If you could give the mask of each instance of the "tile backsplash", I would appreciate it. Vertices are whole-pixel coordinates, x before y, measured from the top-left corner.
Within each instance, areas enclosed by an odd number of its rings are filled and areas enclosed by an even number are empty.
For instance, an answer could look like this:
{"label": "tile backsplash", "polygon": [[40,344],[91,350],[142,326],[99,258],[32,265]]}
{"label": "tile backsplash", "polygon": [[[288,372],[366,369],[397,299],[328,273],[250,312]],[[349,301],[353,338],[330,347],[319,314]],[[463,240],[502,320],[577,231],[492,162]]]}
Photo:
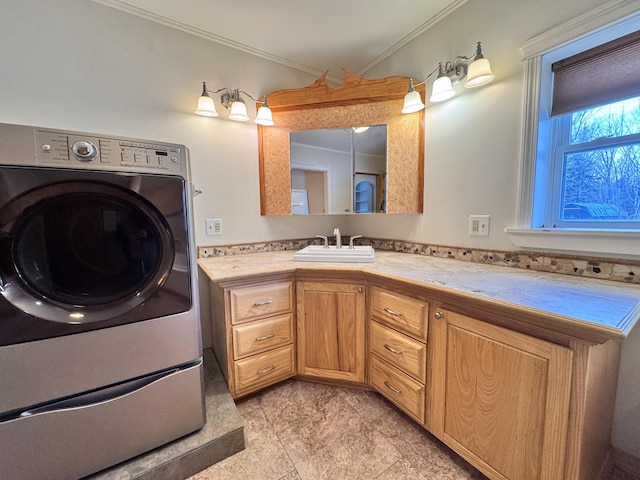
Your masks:
{"label": "tile backsplash", "polygon": [[[360,238],[355,243],[361,245],[372,245],[375,249],[446,258],[494,265],[602,279],[636,284],[640,284],[640,260],[625,260],[584,257],[535,252],[487,250],[426,244],[396,240],[369,238]],[[228,245],[202,246],[198,247],[198,258],[287,250],[298,250],[310,244],[320,244],[320,239],[316,238],[299,239]]]}

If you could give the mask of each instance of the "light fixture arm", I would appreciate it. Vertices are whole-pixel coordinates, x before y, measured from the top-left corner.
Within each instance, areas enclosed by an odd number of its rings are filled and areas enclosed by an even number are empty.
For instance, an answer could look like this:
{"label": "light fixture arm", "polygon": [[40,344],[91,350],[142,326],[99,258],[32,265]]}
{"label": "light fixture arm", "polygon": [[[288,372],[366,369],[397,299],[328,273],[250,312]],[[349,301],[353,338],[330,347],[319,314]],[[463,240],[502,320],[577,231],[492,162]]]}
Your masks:
{"label": "light fixture arm", "polygon": [[[255,98],[247,92],[243,90],[237,89],[231,89],[227,87],[223,87],[215,91],[211,91],[206,88],[206,82],[203,82],[203,91],[202,95],[209,96],[213,94],[217,94],[223,92],[220,99],[221,103],[225,108],[229,109],[232,103],[236,101],[244,102],[240,95],[241,93],[245,95],[251,99],[256,102],[261,101]],[[265,103],[266,101],[266,95],[263,96]]]}
{"label": "light fixture arm", "polygon": [[236,90],[236,92],[245,94],[247,96],[252,99],[252,100],[256,102],[260,101],[260,100],[255,98],[251,95],[245,91],[243,90]]}
{"label": "light fixture arm", "polygon": [[240,97],[239,92],[240,91],[236,89],[232,90],[226,88],[224,93],[220,96],[221,103],[226,109],[230,108],[232,103],[236,101],[244,102]]}
{"label": "light fixture arm", "polygon": [[453,83],[456,84],[463,80],[467,74],[469,66],[473,61],[484,58],[481,47],[481,42],[477,42],[475,53],[469,56],[458,56],[454,59],[453,64],[447,61],[447,66],[451,65],[450,70],[448,66],[446,74],[453,78],[455,74],[455,79],[452,78]]}
{"label": "light fixture arm", "polygon": [[468,57],[460,56],[455,59],[459,59],[463,61],[468,62],[483,58],[485,58],[482,52],[481,43],[482,42],[478,41],[476,47],[476,52],[472,55]]}
{"label": "light fixture arm", "polygon": [[217,94],[225,90],[230,91],[227,87],[223,87],[215,91],[211,91],[207,89],[205,80],[204,82],[203,80],[203,87],[202,96],[209,96],[213,94]]}
{"label": "light fixture arm", "polygon": [[440,70],[442,64],[441,63],[432,71],[421,81],[420,82],[414,83],[412,78],[410,78],[410,92],[415,87],[419,86],[426,83],[434,74]]}

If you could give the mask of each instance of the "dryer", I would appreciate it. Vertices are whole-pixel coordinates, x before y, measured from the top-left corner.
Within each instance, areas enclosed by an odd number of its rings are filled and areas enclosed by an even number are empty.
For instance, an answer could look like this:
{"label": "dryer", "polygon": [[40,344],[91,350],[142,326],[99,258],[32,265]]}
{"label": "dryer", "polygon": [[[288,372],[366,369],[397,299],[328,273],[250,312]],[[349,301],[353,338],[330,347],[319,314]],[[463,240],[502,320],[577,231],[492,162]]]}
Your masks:
{"label": "dryer", "polygon": [[205,418],[203,397],[202,352],[198,305],[188,149],[184,145],[36,127],[0,124],[0,443],[0,463],[4,475],[13,479],[81,478],[202,428]]}

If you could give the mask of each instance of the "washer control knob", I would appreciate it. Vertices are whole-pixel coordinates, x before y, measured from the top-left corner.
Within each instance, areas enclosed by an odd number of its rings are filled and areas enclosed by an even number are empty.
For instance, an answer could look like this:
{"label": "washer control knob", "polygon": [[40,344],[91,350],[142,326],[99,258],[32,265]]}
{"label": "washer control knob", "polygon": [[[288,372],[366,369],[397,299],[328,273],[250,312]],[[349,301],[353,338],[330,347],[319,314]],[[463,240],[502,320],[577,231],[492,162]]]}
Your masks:
{"label": "washer control knob", "polygon": [[75,155],[79,160],[87,162],[93,160],[97,155],[97,148],[90,142],[81,140],[75,142],[72,146],[72,150]]}

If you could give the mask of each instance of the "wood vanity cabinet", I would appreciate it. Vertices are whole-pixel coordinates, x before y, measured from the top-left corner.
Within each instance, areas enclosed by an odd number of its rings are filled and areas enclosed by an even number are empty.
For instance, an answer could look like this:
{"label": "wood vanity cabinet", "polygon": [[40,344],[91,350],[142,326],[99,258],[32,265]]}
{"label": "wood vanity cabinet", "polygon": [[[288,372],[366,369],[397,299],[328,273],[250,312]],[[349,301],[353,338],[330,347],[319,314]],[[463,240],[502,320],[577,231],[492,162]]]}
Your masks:
{"label": "wood vanity cabinet", "polygon": [[371,316],[369,324],[369,382],[379,392],[420,423],[425,424],[425,396],[428,318],[428,305],[426,301],[373,285],[370,290],[371,300]]}
{"label": "wood vanity cabinet", "polygon": [[214,351],[227,381],[233,398],[241,397],[295,375],[294,329],[293,314],[293,279],[276,279],[270,281],[242,283],[226,287],[221,287],[215,284],[211,285]]}
{"label": "wood vanity cabinet", "polygon": [[429,427],[432,432],[492,479],[528,480],[539,479],[565,479],[565,457],[572,372],[572,350],[562,346],[439,307],[434,309],[431,320],[433,326],[431,347],[432,377],[430,384],[433,401],[431,407]]}
{"label": "wood vanity cabinet", "polygon": [[365,379],[365,286],[363,281],[347,282],[330,282],[298,281],[296,286],[297,294],[297,369],[299,375],[327,380],[336,380],[363,383]]}
{"label": "wood vanity cabinet", "polygon": [[511,304],[449,290],[347,269],[299,269],[293,272],[230,279],[211,284],[213,349],[235,399],[291,377],[374,388],[492,480],[605,480],[611,463],[610,446],[621,341],[606,328]]}

